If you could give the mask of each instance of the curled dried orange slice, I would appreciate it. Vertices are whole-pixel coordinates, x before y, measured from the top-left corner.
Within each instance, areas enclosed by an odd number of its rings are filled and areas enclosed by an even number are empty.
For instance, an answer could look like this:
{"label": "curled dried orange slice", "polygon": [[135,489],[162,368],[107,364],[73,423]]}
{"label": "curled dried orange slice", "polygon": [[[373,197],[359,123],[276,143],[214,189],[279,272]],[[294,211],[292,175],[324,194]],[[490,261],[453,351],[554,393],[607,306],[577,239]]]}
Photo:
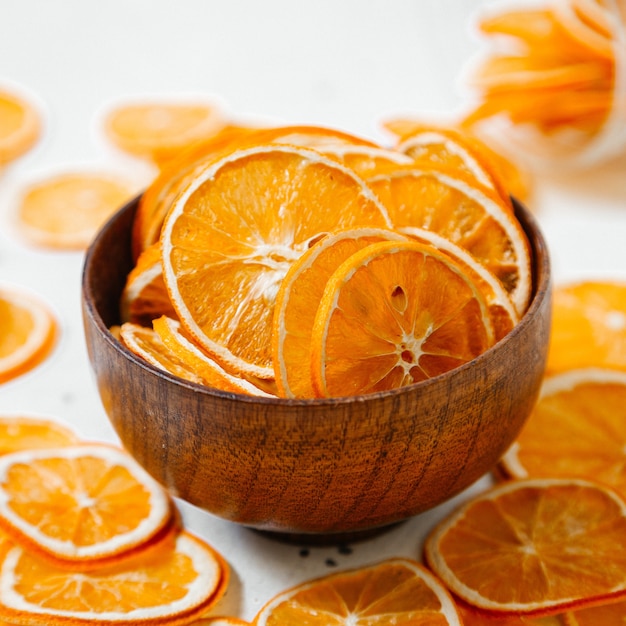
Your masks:
{"label": "curled dried orange slice", "polygon": [[201,617],[223,596],[229,577],[228,567],[222,556],[202,540],[183,530],[172,540],[136,558],[85,572],[59,567],[32,554],[6,540],[0,544],[0,564],[2,571],[3,583],[0,589],[0,617],[8,622],[34,626],[44,623],[48,626],[67,626],[79,624],[113,624],[124,626],[156,624],[160,626],[188,624]]}
{"label": "curled dried orange slice", "polygon": [[616,600],[626,593],[626,565],[619,549],[626,532],[626,504],[613,490],[591,481],[564,478],[509,481],[471,499],[439,523],[425,541],[425,554],[429,565],[451,591],[469,604],[497,614],[553,614],[607,600]]}
{"label": "curled dried orange slice", "polygon": [[280,284],[291,264],[320,236],[340,229],[361,226],[387,227],[389,223],[385,209],[362,179],[338,162],[310,149],[287,145],[264,144],[237,150],[209,164],[178,197],[164,222],[161,238],[164,279],[179,320],[194,339],[229,371],[269,379],[274,377],[271,355],[271,332],[275,298]]}
{"label": "curled dried orange slice", "polygon": [[156,243],[145,249],[140,255],[136,264],[128,275],[120,300],[120,312],[122,322],[130,322],[145,326],[151,326],[152,320],[164,314],[175,319],[176,313],[171,303],[163,278],[161,260],[160,245]]}
{"label": "curled dried orange slice", "polygon": [[0,415],[0,455],[22,450],[57,447],[79,443],[79,438],[73,430],[57,421],[43,417],[16,415]]}
{"label": "curled dried orange slice", "polygon": [[353,254],[337,268],[330,278],[316,314],[312,336],[311,372],[314,392],[321,397],[355,395],[387,390],[425,380],[468,362],[493,345],[494,333],[487,304],[481,292],[450,257],[429,245],[416,242],[396,242],[390,241],[372,244]]}
{"label": "curled dried orange slice", "polygon": [[301,584],[278,595],[271,600],[259,611],[254,621],[255,626],[280,626],[302,624],[313,626],[381,626],[392,624],[399,626],[419,624],[436,624],[442,626],[461,626],[462,622],[453,600],[441,582],[419,563],[409,559],[396,558],[356,569],[341,572]]}
{"label": "curled dried orange slice", "polygon": [[97,172],[69,172],[47,177],[25,186],[17,209],[16,226],[20,234],[28,241],[37,246],[62,249],[82,249],[87,247],[98,230],[109,217],[133,197],[137,190],[131,182],[117,175]]}
{"label": "curled dried orange slice", "polygon": [[172,503],[164,489],[141,468],[131,457],[114,446],[93,444],[20,451],[0,456],[0,524],[4,531],[17,541],[43,556],[72,563],[91,565],[116,559],[144,545],[171,524],[173,512]]}
{"label": "curled dried orange slice", "polygon": [[25,373],[41,363],[49,354],[54,345],[58,332],[58,323],[49,306],[38,295],[12,285],[0,285],[0,384]]}
{"label": "curled dried orange slice", "polygon": [[34,106],[20,95],[11,90],[0,88],[0,168],[21,156],[31,149],[38,140],[41,134],[41,116]]}
{"label": "curled dried orange slice", "polygon": [[121,325],[118,330],[120,341],[133,353],[159,369],[194,383],[203,384],[203,379],[198,373],[194,371],[174,353],[166,347],[161,338],[154,329],[130,322],[126,322]]}

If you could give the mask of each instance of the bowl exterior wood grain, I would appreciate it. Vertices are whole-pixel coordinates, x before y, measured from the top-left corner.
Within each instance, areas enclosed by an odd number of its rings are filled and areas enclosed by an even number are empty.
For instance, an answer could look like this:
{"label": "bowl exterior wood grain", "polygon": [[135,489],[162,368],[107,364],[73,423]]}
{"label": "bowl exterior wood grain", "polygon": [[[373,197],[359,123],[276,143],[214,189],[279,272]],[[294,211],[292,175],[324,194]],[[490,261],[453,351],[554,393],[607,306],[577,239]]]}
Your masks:
{"label": "bowl exterior wood grain", "polygon": [[155,477],[175,495],[219,517],[251,527],[284,533],[346,533],[370,530],[401,521],[448,500],[488,472],[517,435],[535,404],[545,367],[550,325],[550,266],[545,242],[532,216],[518,203],[516,209],[533,247],[535,286],[531,306],[519,325],[497,345],[471,363],[433,379],[390,392],[360,397],[310,401],[253,398],[204,388],[159,371],[123,347],[108,330],[111,325],[119,323],[118,302],[125,278],[131,266],[130,233],[137,199],[118,212],[95,239],[86,257],[83,279],[83,314],[88,352],[103,405],[124,446]]}

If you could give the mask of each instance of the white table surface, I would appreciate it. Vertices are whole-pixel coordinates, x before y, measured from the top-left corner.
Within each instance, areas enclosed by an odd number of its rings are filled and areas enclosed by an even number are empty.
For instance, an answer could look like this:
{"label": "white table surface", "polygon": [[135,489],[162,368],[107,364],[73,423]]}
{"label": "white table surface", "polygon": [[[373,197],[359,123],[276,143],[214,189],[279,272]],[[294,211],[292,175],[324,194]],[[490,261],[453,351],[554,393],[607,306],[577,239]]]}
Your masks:
{"label": "white table surface", "polygon": [[[463,65],[478,48],[467,27],[474,11],[487,5],[479,0],[276,0],[182,1],[148,0],[0,0],[0,85],[18,85],[36,98],[45,111],[46,133],[38,147],[0,175],[0,281],[19,284],[37,292],[53,306],[62,324],[62,337],[52,356],[34,371],[0,387],[0,414],[38,414],[66,422],[86,439],[118,441],[102,407],[86,355],[80,309],[81,252],[51,252],[27,246],[11,233],[10,217],[23,182],[53,171],[84,166],[103,166],[131,173],[141,188],[154,172],[150,168],[107,147],[98,136],[98,115],[107,103],[127,96],[173,96],[199,93],[215,98],[231,117],[268,119],[286,123],[319,123],[384,141],[380,121],[399,115],[442,115],[460,106],[459,74]],[[490,484],[486,477],[453,501],[408,521],[377,538],[341,549],[336,546],[310,548],[305,556],[300,546],[286,545],[180,503],[186,525],[220,550],[233,570],[228,593],[213,612],[251,619],[261,604],[286,587],[315,576],[393,556],[420,557],[423,538],[435,522],[457,502]],[[588,278],[626,278],[626,158],[596,169],[557,177],[539,174],[530,204],[549,243],[556,283]]]}

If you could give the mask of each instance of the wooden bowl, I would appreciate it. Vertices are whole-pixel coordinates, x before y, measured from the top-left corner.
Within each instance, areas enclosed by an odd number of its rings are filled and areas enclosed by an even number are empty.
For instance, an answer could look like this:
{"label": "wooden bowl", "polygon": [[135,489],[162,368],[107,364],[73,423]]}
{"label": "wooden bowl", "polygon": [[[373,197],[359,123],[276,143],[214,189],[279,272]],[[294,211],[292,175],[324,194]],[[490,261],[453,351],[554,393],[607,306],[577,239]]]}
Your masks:
{"label": "wooden bowl", "polygon": [[138,199],[121,209],[103,228],[89,249],[84,264],[82,300],[87,349],[103,405],[123,444],[142,466],[175,495],[215,515],[246,526],[292,536],[332,536],[337,533],[367,533],[408,518],[446,501],[489,472],[517,435],[536,401],[546,361],[550,322],[551,269],[545,242],[532,215],[516,202],[516,211],[532,245],[534,280],[533,300],[524,318],[508,336],[472,362],[430,380],[396,390],[351,398],[308,400],[257,398],[214,390],[176,378],[148,364],[121,345],[108,329],[119,322],[118,304],[125,278],[131,266],[130,233]]}

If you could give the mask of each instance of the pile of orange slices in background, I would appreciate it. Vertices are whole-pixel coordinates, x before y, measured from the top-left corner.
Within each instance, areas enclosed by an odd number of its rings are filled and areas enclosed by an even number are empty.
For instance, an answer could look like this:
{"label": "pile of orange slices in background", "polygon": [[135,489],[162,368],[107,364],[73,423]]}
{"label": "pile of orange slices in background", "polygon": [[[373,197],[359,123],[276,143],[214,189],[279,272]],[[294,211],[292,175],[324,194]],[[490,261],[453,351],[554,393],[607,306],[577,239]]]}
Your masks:
{"label": "pile of orange slices in background", "polygon": [[[390,148],[338,130],[311,126],[261,128],[231,127],[185,151],[171,161],[139,201],[131,240],[136,263],[129,275],[120,304],[123,320],[119,335],[129,348],[170,372],[226,390],[285,397],[338,397],[392,389],[438,375],[475,358],[505,336],[517,323],[529,304],[532,286],[530,249],[504,182],[487,158],[471,158],[477,149],[434,159],[428,146],[416,155],[405,139]],[[461,134],[453,135],[456,145],[465,145]]]}
{"label": "pile of orange slices in background", "polygon": [[527,165],[536,167],[595,164],[626,152],[626,10],[620,0],[548,0],[526,5],[503,5],[480,14],[476,23],[486,47],[468,68],[462,80],[473,94],[461,124],[479,135],[496,140],[496,144],[521,158],[526,157]]}
{"label": "pile of orange slices in background", "polygon": [[95,623],[181,625],[195,622],[212,608],[225,593],[229,579],[229,568],[224,558],[208,544],[185,529],[170,495],[157,483],[122,449],[108,444],[84,442],[68,428],[47,418],[2,415],[0,423],[0,620],[5,624],[52,625]]}

